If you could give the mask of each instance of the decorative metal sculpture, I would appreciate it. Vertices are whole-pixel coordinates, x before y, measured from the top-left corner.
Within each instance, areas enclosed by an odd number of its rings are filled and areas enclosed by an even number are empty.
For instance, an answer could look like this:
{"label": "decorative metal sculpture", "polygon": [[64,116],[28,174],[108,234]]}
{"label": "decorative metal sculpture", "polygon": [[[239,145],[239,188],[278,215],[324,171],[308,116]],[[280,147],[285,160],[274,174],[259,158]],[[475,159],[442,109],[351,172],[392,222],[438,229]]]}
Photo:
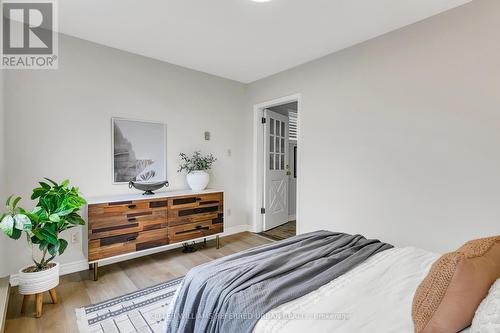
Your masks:
{"label": "decorative metal sculpture", "polygon": [[166,181],[151,183],[145,183],[130,181],[129,183],[129,187],[130,189],[134,188],[139,190],[144,191],[143,195],[152,195],[155,193],[152,191],[155,191],[163,187],[168,187],[170,182]]}

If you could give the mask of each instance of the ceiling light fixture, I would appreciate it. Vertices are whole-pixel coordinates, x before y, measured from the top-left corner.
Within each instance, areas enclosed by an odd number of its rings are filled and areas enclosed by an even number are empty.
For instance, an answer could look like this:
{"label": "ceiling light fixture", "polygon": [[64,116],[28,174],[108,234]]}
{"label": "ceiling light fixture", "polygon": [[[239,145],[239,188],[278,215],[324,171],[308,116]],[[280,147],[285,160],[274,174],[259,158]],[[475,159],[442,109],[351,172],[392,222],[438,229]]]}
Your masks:
{"label": "ceiling light fixture", "polygon": [[258,3],[262,3],[269,2],[272,0],[251,0]]}

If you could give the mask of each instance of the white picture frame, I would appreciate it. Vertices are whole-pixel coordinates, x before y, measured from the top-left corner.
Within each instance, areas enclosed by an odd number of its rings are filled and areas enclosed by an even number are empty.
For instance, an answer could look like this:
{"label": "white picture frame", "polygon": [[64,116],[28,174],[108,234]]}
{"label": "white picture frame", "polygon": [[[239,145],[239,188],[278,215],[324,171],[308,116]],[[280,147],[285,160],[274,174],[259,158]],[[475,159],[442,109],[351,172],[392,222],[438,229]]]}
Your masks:
{"label": "white picture frame", "polygon": [[112,117],[111,122],[111,169],[112,183],[117,185],[122,184],[127,184],[132,180],[145,183],[165,181],[167,177],[166,162],[166,141],[167,135],[166,124],[159,122],[124,118]]}

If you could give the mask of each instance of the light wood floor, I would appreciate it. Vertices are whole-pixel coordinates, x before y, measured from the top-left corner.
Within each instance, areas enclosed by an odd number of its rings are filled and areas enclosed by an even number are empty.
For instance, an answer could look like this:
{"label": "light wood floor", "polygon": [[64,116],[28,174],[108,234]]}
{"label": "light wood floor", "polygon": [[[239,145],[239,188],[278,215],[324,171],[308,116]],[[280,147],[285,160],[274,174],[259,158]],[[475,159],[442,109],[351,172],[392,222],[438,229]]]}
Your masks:
{"label": "light wood floor", "polygon": [[180,249],[172,250],[99,268],[99,280],[95,282],[91,280],[89,271],[70,274],[62,277],[57,290],[59,298],[59,304],[50,304],[48,292],[44,299],[43,316],[39,319],[34,319],[34,304],[30,303],[26,314],[21,314],[22,296],[17,294],[17,288],[12,288],[9,302],[5,333],[58,332],[78,332],[76,324],[75,308],[102,301],[184,275],[194,266],[253,247],[268,243],[272,241],[261,236],[247,232],[221,238],[221,248],[217,251],[214,240],[207,242],[207,247],[191,254],[183,254]]}
{"label": "light wood floor", "polygon": [[290,221],[286,223],[275,228],[259,233],[263,236],[269,238],[273,240],[281,240],[286,239],[292,237],[296,235],[296,221]]}

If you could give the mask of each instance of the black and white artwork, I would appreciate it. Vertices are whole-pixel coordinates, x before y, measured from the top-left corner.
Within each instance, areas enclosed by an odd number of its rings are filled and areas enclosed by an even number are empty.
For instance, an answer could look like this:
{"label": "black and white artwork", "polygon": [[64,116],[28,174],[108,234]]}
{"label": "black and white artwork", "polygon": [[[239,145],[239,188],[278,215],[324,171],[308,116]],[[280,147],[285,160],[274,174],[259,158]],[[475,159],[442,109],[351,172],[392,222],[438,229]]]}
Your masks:
{"label": "black and white artwork", "polygon": [[112,118],[112,149],[113,157],[112,161],[113,167],[113,179],[114,183],[127,183],[132,180],[138,182],[151,182],[164,181],[166,178],[166,129],[165,124],[154,122],[140,121],[117,118]]}

